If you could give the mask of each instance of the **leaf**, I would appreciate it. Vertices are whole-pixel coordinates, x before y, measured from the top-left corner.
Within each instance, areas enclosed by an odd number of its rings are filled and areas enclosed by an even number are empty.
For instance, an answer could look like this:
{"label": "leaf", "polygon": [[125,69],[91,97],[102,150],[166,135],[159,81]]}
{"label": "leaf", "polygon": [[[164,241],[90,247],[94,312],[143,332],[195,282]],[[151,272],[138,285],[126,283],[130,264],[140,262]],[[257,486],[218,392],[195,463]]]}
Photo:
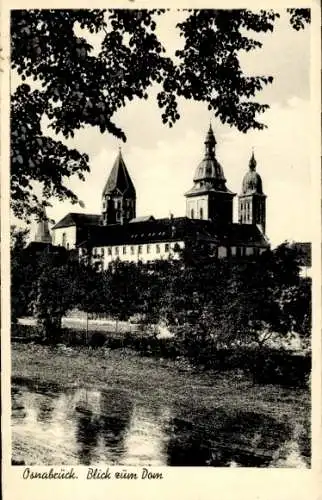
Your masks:
{"label": "leaf", "polygon": [[[179,97],[203,103],[219,120],[245,133],[251,129],[263,130],[266,124],[260,122],[258,116],[267,110],[268,106],[257,101],[258,92],[273,81],[272,76],[244,75],[239,60],[240,51],[260,50],[261,46],[255,35],[272,31],[279,14],[271,9],[254,12],[247,10],[186,9],[186,19],[176,27],[183,43],[181,49],[175,51],[176,60],[168,56],[156,29],[165,9],[72,9],[40,10],[26,9],[11,11],[11,63],[23,80],[30,77],[39,82],[39,90],[32,90],[28,84],[21,84],[11,98],[11,121],[12,161],[11,203],[16,217],[28,217],[35,207],[30,190],[21,189],[21,176],[27,174],[30,182],[38,181],[46,187],[46,193],[61,200],[75,200],[75,195],[64,187],[64,179],[76,174],[89,171],[88,157],[69,149],[58,140],[51,140],[43,134],[42,121],[45,116],[50,129],[67,138],[73,137],[76,131],[85,126],[97,126],[101,132],[111,134],[126,142],[126,133],[113,123],[114,114],[135,99],[147,99],[153,86],[157,83],[161,87],[157,100],[163,123],[172,127],[180,117],[178,105]],[[310,9],[289,9],[291,27],[301,29],[310,22]],[[85,32],[97,33],[101,43],[95,53],[86,38],[75,36],[75,25],[80,25]],[[21,123],[27,125],[28,133],[20,134]],[[21,169],[21,158],[28,158],[28,163]]]}

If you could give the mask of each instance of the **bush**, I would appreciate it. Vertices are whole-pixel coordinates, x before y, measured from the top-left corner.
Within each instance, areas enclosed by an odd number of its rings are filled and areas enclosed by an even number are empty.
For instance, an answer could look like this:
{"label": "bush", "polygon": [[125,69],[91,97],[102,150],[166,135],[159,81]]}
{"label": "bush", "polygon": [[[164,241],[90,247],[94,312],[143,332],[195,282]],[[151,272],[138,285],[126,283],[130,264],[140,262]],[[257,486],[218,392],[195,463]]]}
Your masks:
{"label": "bush", "polygon": [[104,333],[100,332],[94,332],[91,336],[90,340],[89,341],[89,345],[96,348],[98,347],[102,347],[106,342],[106,336]]}
{"label": "bush", "polygon": [[179,335],[182,340],[181,351],[195,366],[202,366],[206,369],[210,369],[218,371],[242,371],[243,373],[252,377],[254,383],[265,384],[278,384],[295,387],[303,386],[307,385],[311,369],[311,357],[310,353],[297,354],[287,350],[268,347],[264,348],[260,348],[256,345],[252,346],[236,346],[231,344],[226,346],[218,343],[219,338],[218,335],[212,335],[212,329],[200,324],[194,326],[186,325],[180,328]]}
{"label": "bush", "polygon": [[256,351],[254,356],[253,363],[251,367],[251,372],[255,383],[268,384],[279,384],[294,387],[305,386],[311,371],[311,354],[294,354],[288,351],[283,350],[271,349],[266,348],[260,351]]}
{"label": "bush", "polygon": [[[170,338],[158,338],[154,335],[140,336],[136,333],[130,333],[113,335],[99,331],[89,332],[89,346],[97,348],[104,346],[113,349],[129,348],[143,356],[149,356],[168,359],[175,359],[179,357],[185,357],[197,367],[202,367],[220,372],[227,371],[241,371],[252,378],[254,383],[263,384],[278,384],[293,387],[302,387],[307,385],[311,370],[311,353],[301,354],[295,354],[289,351],[275,348],[241,347],[218,347],[214,341],[201,342],[202,339],[190,335],[186,337],[181,335]],[[17,324],[12,327],[12,336],[16,341],[16,337],[21,341],[40,340],[40,336],[37,327]],[[86,345],[86,335],[85,331],[69,329],[61,329],[61,336],[62,342],[71,345]]]}

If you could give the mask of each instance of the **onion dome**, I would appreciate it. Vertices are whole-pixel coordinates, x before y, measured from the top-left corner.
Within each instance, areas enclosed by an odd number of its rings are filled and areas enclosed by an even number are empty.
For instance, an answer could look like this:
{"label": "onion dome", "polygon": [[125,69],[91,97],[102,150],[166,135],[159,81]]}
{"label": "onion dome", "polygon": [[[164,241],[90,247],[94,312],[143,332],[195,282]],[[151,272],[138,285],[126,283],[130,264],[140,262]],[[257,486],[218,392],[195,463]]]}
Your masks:
{"label": "onion dome", "polygon": [[242,193],[240,193],[244,195],[251,194],[263,194],[262,180],[260,176],[256,171],[256,167],[257,163],[253,151],[249,163],[249,171],[245,175],[242,182]]}
{"label": "onion dome", "polygon": [[204,143],[205,145],[205,155],[202,161],[198,166],[195,172],[194,182],[205,182],[213,184],[215,188],[224,189],[226,180],[224,176],[223,170],[221,166],[217,160],[215,156],[215,151],[216,141],[211,125],[210,126]]}
{"label": "onion dome", "polygon": [[112,194],[118,193],[132,197],[135,197],[136,195],[135,189],[124,161],[122,155],[121,150],[119,150],[119,153],[114,163],[113,167],[105,185],[103,192],[103,197],[107,195]]}

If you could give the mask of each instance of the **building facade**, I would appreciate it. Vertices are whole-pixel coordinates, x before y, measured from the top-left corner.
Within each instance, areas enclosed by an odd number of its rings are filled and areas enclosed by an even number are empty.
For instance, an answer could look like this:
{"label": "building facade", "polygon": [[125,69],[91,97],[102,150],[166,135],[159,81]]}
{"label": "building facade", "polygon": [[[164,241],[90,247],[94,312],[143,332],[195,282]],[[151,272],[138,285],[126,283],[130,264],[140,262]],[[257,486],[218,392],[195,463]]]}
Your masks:
{"label": "building facade", "polygon": [[270,247],[265,233],[266,223],[266,214],[265,210],[266,196],[263,192],[262,180],[256,170],[256,161],[253,152],[249,164],[249,169],[243,178],[241,192],[238,197],[239,217],[238,223],[233,223],[233,200],[236,195],[227,188],[223,169],[216,157],[216,141],[211,125],[204,142],[205,146],[203,159],[196,169],[193,179],[193,187],[185,194],[186,202],[186,216],[156,219],[152,215],[147,217],[136,217],[136,191],[121,152],[119,152],[102,192],[102,214],[83,214],[69,213],[53,227],[53,244],[64,247],[69,250],[78,249],[80,259],[89,254],[94,262],[103,270],[116,260],[127,262],[149,262],[162,259],[178,259],[185,248],[193,242],[207,242],[215,259],[219,258],[256,255]]}

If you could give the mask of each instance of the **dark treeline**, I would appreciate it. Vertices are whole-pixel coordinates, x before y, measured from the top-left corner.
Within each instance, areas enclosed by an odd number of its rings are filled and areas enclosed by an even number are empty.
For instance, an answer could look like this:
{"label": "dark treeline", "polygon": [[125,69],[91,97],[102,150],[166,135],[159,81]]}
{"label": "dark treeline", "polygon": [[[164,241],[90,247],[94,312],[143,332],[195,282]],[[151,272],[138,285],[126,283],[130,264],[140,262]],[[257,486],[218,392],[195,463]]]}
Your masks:
{"label": "dark treeline", "polygon": [[273,334],[283,338],[290,332],[295,332],[309,342],[311,326],[311,280],[300,276],[300,256],[295,247],[286,243],[255,257],[236,260],[225,259],[215,260],[208,256],[207,248],[194,248],[192,244],[177,261],[159,261],[150,265],[115,262],[110,268],[98,273],[93,267],[81,263],[64,250],[35,252],[32,246],[26,246],[26,232],[14,229],[12,233],[11,256],[11,306],[13,324],[21,316],[32,315],[37,317],[39,329],[46,340],[54,343],[61,340],[61,319],[70,309],[77,308],[91,314],[105,315],[118,320],[127,320],[136,315],[147,325],[163,322],[180,337],[184,337],[187,349],[200,352],[235,345],[245,345],[254,344],[261,348]]}

